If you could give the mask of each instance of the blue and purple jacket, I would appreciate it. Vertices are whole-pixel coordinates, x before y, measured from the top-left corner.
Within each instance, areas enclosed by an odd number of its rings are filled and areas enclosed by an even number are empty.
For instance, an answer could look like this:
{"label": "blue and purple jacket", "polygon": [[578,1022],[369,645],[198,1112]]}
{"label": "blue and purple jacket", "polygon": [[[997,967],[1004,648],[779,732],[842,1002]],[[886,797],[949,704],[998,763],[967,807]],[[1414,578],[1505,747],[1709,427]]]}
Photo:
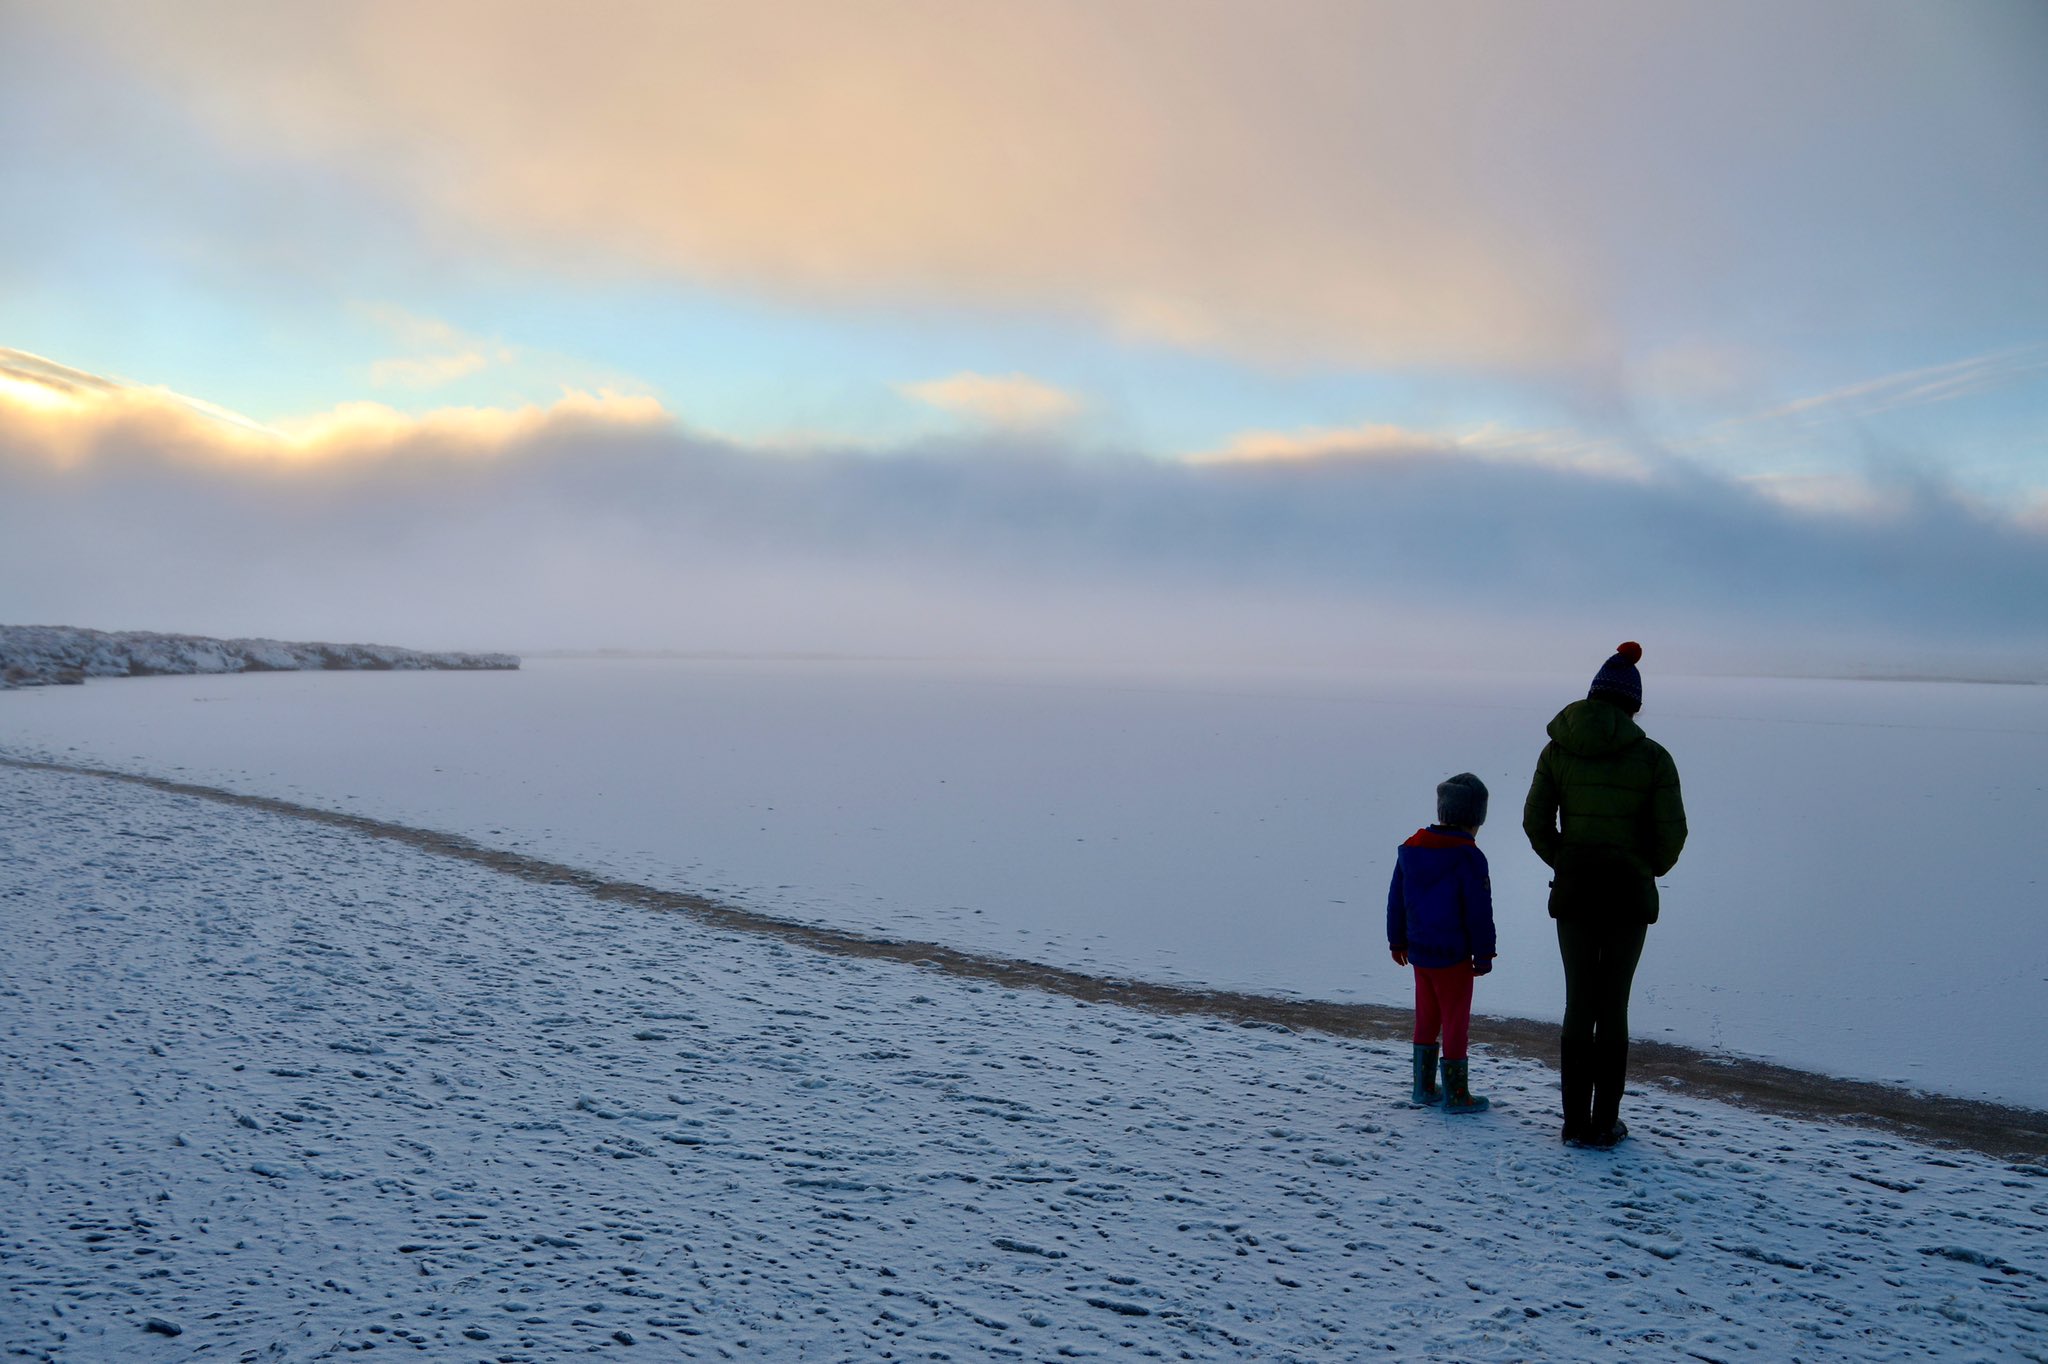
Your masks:
{"label": "blue and purple jacket", "polygon": [[1433,825],[1414,834],[1399,848],[1388,895],[1387,932],[1390,949],[1405,950],[1412,965],[1435,969],[1495,955],[1496,944],[1488,863],[1472,835]]}

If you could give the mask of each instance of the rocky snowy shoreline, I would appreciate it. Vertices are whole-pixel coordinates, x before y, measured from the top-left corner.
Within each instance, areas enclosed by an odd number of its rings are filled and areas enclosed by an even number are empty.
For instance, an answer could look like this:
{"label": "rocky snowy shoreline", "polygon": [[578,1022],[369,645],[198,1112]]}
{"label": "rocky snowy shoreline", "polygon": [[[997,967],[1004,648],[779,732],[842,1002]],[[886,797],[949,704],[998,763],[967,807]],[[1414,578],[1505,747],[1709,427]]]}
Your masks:
{"label": "rocky snowy shoreline", "polygon": [[224,639],[143,631],[107,632],[76,627],[0,625],[0,689],[27,686],[77,684],[94,677],[281,671],[360,670],[515,670],[521,665],[518,656],[501,653],[428,652],[384,645],[286,641],[258,638]]}

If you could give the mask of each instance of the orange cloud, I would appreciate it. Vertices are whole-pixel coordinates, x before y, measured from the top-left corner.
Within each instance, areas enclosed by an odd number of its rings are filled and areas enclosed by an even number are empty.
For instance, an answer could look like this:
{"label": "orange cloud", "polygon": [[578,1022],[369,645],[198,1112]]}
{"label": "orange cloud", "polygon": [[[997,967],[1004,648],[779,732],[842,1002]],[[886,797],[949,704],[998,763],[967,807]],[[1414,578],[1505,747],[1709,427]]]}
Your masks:
{"label": "orange cloud", "polygon": [[1420,431],[1389,424],[1368,424],[1339,428],[1313,428],[1289,432],[1262,430],[1239,433],[1218,449],[1188,455],[1188,463],[1217,464],[1309,461],[1335,457],[1393,456],[1398,457],[1456,449],[1455,442],[1438,433]]}
{"label": "orange cloud", "polygon": [[465,238],[482,232],[560,257],[612,253],[701,279],[825,302],[937,298],[1085,313],[1124,336],[1285,359],[1547,363],[1600,351],[1605,341],[1557,249],[1492,203],[1494,168],[1464,111],[1474,99],[1505,100],[1533,79],[1524,57],[1543,29],[1507,11],[1478,26],[1346,2],[1265,7],[1152,1],[961,6],[944,0],[884,0],[858,5],[609,4],[590,11],[532,0],[369,0],[344,6],[264,7],[260,23],[236,0],[178,0],[86,14],[148,76],[170,83],[228,141],[259,152],[327,160],[416,196]]}
{"label": "orange cloud", "polygon": [[900,385],[900,392],[930,406],[1006,426],[1035,426],[1064,419],[1079,412],[1082,404],[1071,393],[1021,374],[989,376],[971,372],[962,372],[943,379]]}
{"label": "orange cloud", "polygon": [[1214,465],[1372,458],[1394,459],[1449,455],[1495,463],[1531,465],[1602,477],[1641,480],[1649,473],[1642,461],[1614,443],[1564,430],[1521,430],[1489,425],[1458,433],[1419,430],[1378,422],[1353,426],[1285,431],[1257,430],[1240,433],[1217,449],[1187,455],[1187,463]]}
{"label": "orange cloud", "polygon": [[512,408],[448,408],[412,416],[377,403],[353,402],[299,421],[265,425],[221,407],[160,387],[123,384],[17,351],[0,349],[0,446],[61,469],[86,464],[114,449],[144,449],[181,463],[288,467],[383,459],[424,450],[475,457],[492,457],[516,442],[551,431],[579,427],[661,427],[670,424],[669,413],[652,397],[567,391],[553,403]]}

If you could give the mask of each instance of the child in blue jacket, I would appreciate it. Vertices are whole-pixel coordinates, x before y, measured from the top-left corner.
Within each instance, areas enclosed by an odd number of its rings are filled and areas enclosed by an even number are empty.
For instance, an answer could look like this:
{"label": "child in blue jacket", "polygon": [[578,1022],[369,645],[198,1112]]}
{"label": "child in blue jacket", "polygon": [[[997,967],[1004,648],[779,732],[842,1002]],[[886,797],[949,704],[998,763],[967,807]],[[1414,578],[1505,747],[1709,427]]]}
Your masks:
{"label": "child in blue jacket", "polygon": [[[1438,823],[1415,833],[1399,849],[1388,896],[1387,935],[1393,962],[1413,967],[1416,984],[1416,1016],[1413,1037],[1413,1102],[1422,1106],[1444,1101],[1447,1113],[1482,1112],[1490,1100],[1469,1093],[1467,1048],[1474,978],[1490,972],[1496,948],[1488,864],[1475,839],[1487,811],[1488,790],[1476,775],[1461,772],[1437,786]],[[1442,1040],[1442,1090],[1436,1084],[1440,1032]]]}

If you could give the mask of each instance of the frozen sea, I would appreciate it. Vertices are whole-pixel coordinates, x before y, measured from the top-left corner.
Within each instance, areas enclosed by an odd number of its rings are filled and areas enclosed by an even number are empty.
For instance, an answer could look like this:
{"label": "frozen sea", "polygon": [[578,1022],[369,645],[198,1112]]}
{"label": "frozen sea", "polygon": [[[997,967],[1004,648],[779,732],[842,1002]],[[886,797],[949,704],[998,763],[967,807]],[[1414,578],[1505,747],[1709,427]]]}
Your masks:
{"label": "frozen sea", "polygon": [[[785,916],[1131,976],[1341,1001],[1403,1003],[1409,982],[1384,956],[1383,902],[1394,846],[1431,816],[1434,783],[1458,769],[1476,771],[1494,792],[1483,844],[1492,862],[1502,957],[1475,1002],[1480,1013],[1558,1018],[1563,996],[1541,866],[1519,832],[1520,803],[1550,715],[1584,691],[1585,677],[1153,672],[936,663],[533,659],[517,674],[337,673],[123,679],[0,696],[0,752],[182,778],[436,829]],[[1678,760],[1693,828],[1637,979],[1635,1033],[1947,1093],[2048,1107],[2048,1067],[2014,1060],[2047,1032],[2048,687],[1667,677],[1647,667],[1644,725]]]}

